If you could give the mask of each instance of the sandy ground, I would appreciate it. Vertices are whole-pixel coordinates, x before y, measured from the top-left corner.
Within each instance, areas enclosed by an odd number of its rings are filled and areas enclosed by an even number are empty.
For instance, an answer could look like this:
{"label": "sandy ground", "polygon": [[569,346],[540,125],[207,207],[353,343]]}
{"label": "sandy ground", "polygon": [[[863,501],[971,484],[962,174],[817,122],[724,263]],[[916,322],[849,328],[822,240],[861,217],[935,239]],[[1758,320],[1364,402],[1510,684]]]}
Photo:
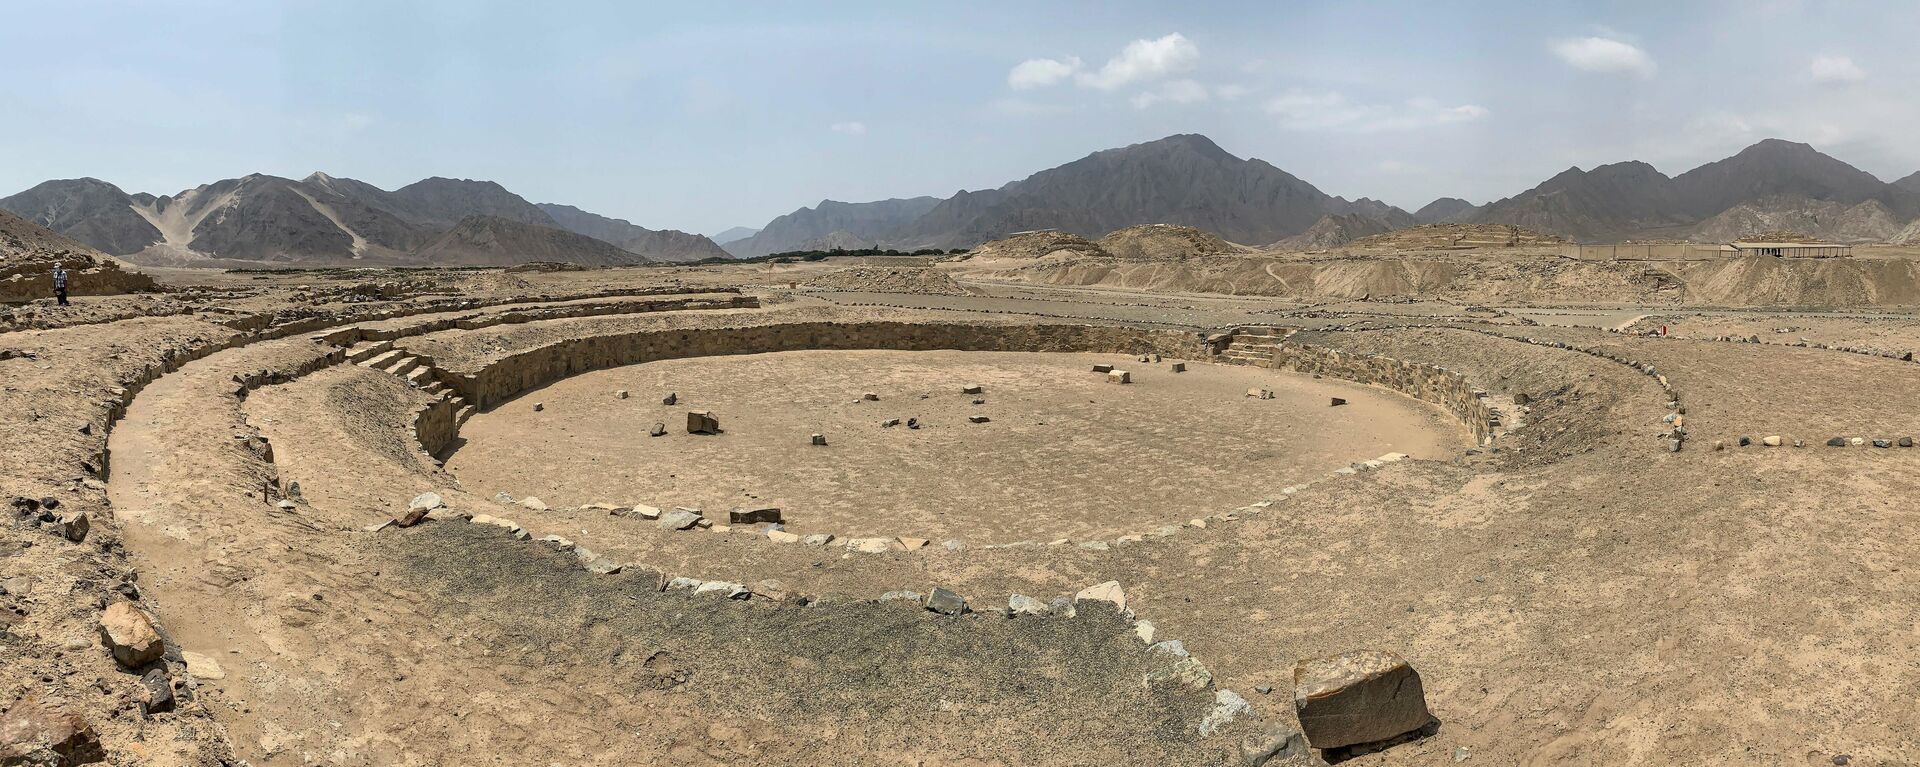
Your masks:
{"label": "sandy ground", "polygon": [[[1384,390],[1299,375],[1191,362],[1186,373],[1119,355],[962,352],[816,351],[665,361],[585,374],[536,391],[470,421],[448,467],[472,493],[538,497],[552,505],[607,504],[697,508],[719,517],[732,507],[781,506],[793,532],[961,539],[973,544],[1114,538],[1280,496],[1280,488],[1320,478],[1343,466],[1395,451],[1422,458],[1452,458],[1473,444],[1460,425],[1435,407]],[[725,433],[711,437],[685,433],[685,413],[708,409],[720,417]],[[1090,367],[1104,363],[1130,371],[1134,384],[1112,385]],[[889,419],[915,419],[920,428],[882,426]],[[1276,399],[1248,398],[1248,388],[1271,389]],[[666,437],[646,436],[655,422],[669,425]],[[814,432],[829,438],[824,449],[808,444]],[[679,405],[660,404],[667,392],[677,393]],[[978,384],[984,394],[964,394],[962,388]],[[1330,408],[1332,396],[1351,404]]]}
{"label": "sandy ground", "polygon": [[[32,515],[14,514],[0,541],[0,701],[51,698],[87,717],[117,764],[267,764],[1232,764],[1240,732],[1201,738],[1193,727],[1209,701],[1140,685],[1153,663],[1125,623],[1096,615],[1059,624],[940,616],[902,605],[859,602],[885,590],[951,588],[984,609],[1017,592],[1046,598],[1109,579],[1125,583],[1131,609],[1204,659],[1220,686],[1246,693],[1259,720],[1290,722],[1290,668],[1298,659],[1364,647],[1399,652],[1421,670],[1439,732],[1354,761],[1355,765],[1490,764],[1908,764],[1920,762],[1920,643],[1912,498],[1920,449],[1707,447],[1725,434],[1858,432],[1896,438],[1916,431],[1913,363],[1826,350],[1700,340],[1736,331],[1896,350],[1920,348],[1914,316],[1776,312],[1691,318],[1650,306],[1588,311],[1571,326],[1648,314],[1686,338],[1635,339],[1587,327],[1535,327],[1444,303],[1316,305],[1085,288],[830,301],[771,290],[765,269],[697,269],[563,273],[185,274],[157,318],[129,298],[87,300],[70,315],[35,307],[0,338],[5,495],[54,498],[93,515],[92,534],[72,543]],[[233,376],[292,367],[322,352],[305,325],[188,363],[184,359],[283,322],[408,324],[379,314],[477,297],[544,304],[639,284],[705,288],[733,283],[764,291],[770,315],[811,319],[1096,317],[1153,327],[1285,323],[1314,344],[1444,365],[1496,396],[1530,395],[1526,424],[1478,455],[1412,461],[1319,483],[1262,513],[1100,551],[1067,546],[855,555],[743,533],[673,532],[587,509],[531,510],[492,502],[489,481],[554,482],[543,470],[442,471],[413,448],[405,421],[424,396],[382,372],[336,366],[235,399]],[[642,365],[560,382],[469,423],[470,448],[523,449],[481,433],[489,419],[520,420],[532,461],[633,460],[629,473],[582,471],[561,488],[607,481],[609,497],[639,486],[653,442],[718,451],[696,463],[723,505],[736,493],[711,465],[755,466],[754,450],[808,455],[800,436],[847,417],[827,451],[859,449],[937,492],[965,447],[890,452],[850,435],[916,440],[1017,432],[1022,416],[883,434],[864,408],[909,403],[951,377],[985,378],[987,404],[950,410],[1081,407],[1017,397],[997,365],[934,365],[876,403],[850,404],[885,370],[821,369],[739,358]],[[189,662],[167,665],[190,699],[176,712],[142,715],[139,676],[116,667],[97,637],[100,607],[129,597],[129,583]],[[560,533],[641,568],[591,577],[568,556],[489,528],[438,521],[408,531],[362,532],[430,488],[459,510],[514,518],[534,537]],[[1693,441],[1679,454],[1664,451],[1664,394],[1647,376],[1587,354],[1443,328],[1352,330],[1437,320],[1622,352],[1658,366],[1685,395]],[[556,341],[591,327],[731,321],[712,315],[539,322],[447,336],[432,345],[474,358]],[[846,597],[845,609],[793,608],[773,600],[701,601],[658,590],[651,570]],[[655,387],[716,400],[727,436],[623,437],[613,423],[658,421]],[[1148,380],[1103,405],[1173,434],[1198,408]],[[1218,492],[1229,506],[1253,497],[1276,465],[1176,497]],[[1084,508],[1133,509],[1132,494],[1062,474],[1061,498],[1080,491],[1122,498]],[[1166,437],[1136,450],[1194,462],[1205,452]],[[831,484],[791,470],[753,478],[818,493]],[[290,478],[308,490],[290,509],[258,493]],[[258,430],[277,448],[269,463],[234,437]],[[1244,450],[1251,429],[1222,429],[1210,441]],[[114,423],[115,389],[137,389],[125,419]],[[1271,415],[1333,416],[1279,399]],[[607,450],[573,450],[604,423]],[[1098,464],[1091,442],[1071,460]]]}

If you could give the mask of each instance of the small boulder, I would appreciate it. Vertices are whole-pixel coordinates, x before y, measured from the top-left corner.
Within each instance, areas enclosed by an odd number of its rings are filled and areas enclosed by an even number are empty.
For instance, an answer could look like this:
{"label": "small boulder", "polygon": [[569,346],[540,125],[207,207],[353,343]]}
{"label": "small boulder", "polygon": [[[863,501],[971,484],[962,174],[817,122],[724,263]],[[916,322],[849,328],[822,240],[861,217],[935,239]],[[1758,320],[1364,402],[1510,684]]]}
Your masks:
{"label": "small boulder", "polygon": [[1046,617],[1050,611],[1048,604],[1032,597],[1018,594],[1013,594],[1009,596],[1008,608],[1013,617],[1025,615],[1040,617]]}
{"label": "small boulder", "polygon": [[882,421],[881,426],[884,428],[888,428],[900,425],[902,423],[901,419],[893,418]]}
{"label": "small boulder", "polygon": [[729,511],[729,523],[736,524],[779,523],[783,521],[781,509],[777,507],[758,507],[746,509],[734,509]]}
{"label": "small boulder", "polygon": [[1104,374],[1112,372],[1114,370],[1114,366],[1109,364],[1097,364],[1092,366],[1092,372]]}
{"label": "small boulder", "polygon": [[984,393],[984,386],[977,384],[964,386],[960,393],[971,395],[976,395]]}
{"label": "small boulder", "polygon": [[88,515],[82,511],[62,518],[55,529],[62,537],[71,542],[78,543],[84,541],[90,529],[90,521]]}
{"label": "small boulder", "polygon": [[1119,370],[1112,370],[1107,373],[1107,382],[1114,384],[1131,384],[1131,377],[1129,371]]}
{"label": "small boulder", "polygon": [[847,548],[851,552],[872,554],[883,553],[900,549],[900,544],[892,538],[883,538],[871,537],[850,539],[847,544]]}
{"label": "small boulder", "polygon": [[145,712],[149,715],[171,711],[175,709],[175,699],[170,675],[164,665],[150,670],[142,677],[142,685],[146,691],[146,699],[144,705]]}
{"label": "small boulder", "polygon": [[867,392],[862,395],[861,399],[864,401],[879,401],[880,397],[877,393],[871,392]]}
{"label": "small boulder", "polygon": [[1894,445],[1891,440],[1877,438],[1872,440],[1873,446],[1877,448],[1890,448]]}
{"label": "small boulder", "polygon": [[813,534],[805,536],[802,541],[805,545],[816,546],[824,546],[829,544],[835,539],[835,535],[822,533],[820,534]]}
{"label": "small boulder", "polygon": [[969,423],[981,424],[990,422],[990,417],[983,415],[976,415],[968,417]]}
{"label": "small boulder", "polygon": [[827,446],[828,444],[827,438],[823,434],[815,433],[811,435],[810,444],[814,446]]}
{"label": "small boulder", "polygon": [[628,399],[631,393],[627,390],[617,390],[614,394],[615,398],[623,400]]}
{"label": "small boulder", "polygon": [[1110,581],[1088,587],[1076,593],[1074,597],[1074,602],[1106,602],[1112,604],[1115,610],[1124,613],[1126,609],[1126,597],[1120,584],[1116,581]]}
{"label": "small boulder", "polygon": [[668,432],[663,422],[656,422],[649,431],[649,437],[658,437],[663,436]]}
{"label": "small boulder", "polygon": [[801,541],[801,536],[782,530],[773,529],[766,532],[766,537],[771,541],[783,543],[793,543]]}
{"label": "small boulder", "polygon": [[1895,442],[1899,447],[1906,448],[1910,448],[1914,446],[1914,438],[1910,437],[1901,437]]}
{"label": "small boulder", "polygon": [[717,417],[710,411],[690,411],[687,415],[687,433],[694,434],[713,435],[721,432]]}
{"label": "small boulder", "polygon": [[549,510],[549,506],[540,499],[532,496],[528,496],[520,501],[520,505],[530,510],[539,511],[545,511]]}
{"label": "small boulder", "polygon": [[532,405],[532,410],[535,412],[540,412],[544,411],[544,403],[537,402]]}
{"label": "small boulder", "polygon": [[1386,740],[1425,727],[1433,718],[1427,707],[1419,674],[1398,655],[1380,651],[1358,651],[1331,657],[1303,660],[1295,665],[1295,710],[1308,741],[1318,748],[1327,749]]}
{"label": "small boulder", "polygon": [[703,519],[702,515],[687,510],[675,509],[675,510],[663,513],[657,522],[663,529],[672,530],[686,530],[695,526]]}
{"label": "small boulder", "polygon": [[445,505],[442,497],[433,492],[425,492],[414,497],[409,503],[409,510],[420,510],[429,511],[440,508]]}
{"label": "small boulder", "polygon": [[1239,746],[1243,762],[1248,767],[1262,767],[1270,763],[1279,763],[1296,759],[1303,759],[1308,756],[1308,746],[1304,734],[1297,728],[1287,723],[1273,723],[1263,732],[1247,736]]}
{"label": "small boulder", "polygon": [[131,602],[116,602],[106,608],[100,619],[101,635],[116,661],[130,669],[141,667],[161,658],[165,652],[164,644],[147,613]]}
{"label": "small boulder", "polygon": [[662,400],[662,405],[671,406],[677,404],[677,393],[669,392]]}
{"label": "small boulder", "polygon": [[1274,392],[1270,389],[1255,387],[1246,390],[1245,396],[1261,400],[1270,400],[1275,398]]}
{"label": "small boulder", "polygon": [[1170,364],[1170,371],[1174,373],[1181,373],[1186,372],[1187,368],[1186,363],[1182,362],[1175,362]]}
{"label": "small boulder", "polygon": [[1762,438],[1762,445],[1772,447],[1780,447],[1783,443],[1783,438],[1777,435],[1769,435]]}
{"label": "small boulder", "polygon": [[956,593],[936,586],[926,598],[925,609],[942,615],[957,616],[967,611],[967,607],[964,599]]}
{"label": "small boulder", "polygon": [[1846,438],[1842,437],[1833,437],[1826,442],[1827,445],[1831,447],[1842,447],[1846,446],[1847,442]]}
{"label": "small boulder", "polygon": [[106,755],[96,732],[82,715],[31,696],[13,703],[0,717],[0,763],[28,765],[79,765],[105,761]]}
{"label": "small boulder", "polygon": [[1330,397],[1330,407],[1335,407],[1347,405],[1349,403],[1346,399],[1338,397]]}

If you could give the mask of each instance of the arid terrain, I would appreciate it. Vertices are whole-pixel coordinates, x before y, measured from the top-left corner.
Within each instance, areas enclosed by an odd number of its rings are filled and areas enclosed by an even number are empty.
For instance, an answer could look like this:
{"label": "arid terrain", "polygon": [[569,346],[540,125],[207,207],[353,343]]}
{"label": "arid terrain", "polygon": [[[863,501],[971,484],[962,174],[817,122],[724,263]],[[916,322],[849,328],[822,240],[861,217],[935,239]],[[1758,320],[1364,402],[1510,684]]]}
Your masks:
{"label": "arid terrain", "polygon": [[[152,271],[155,291],[18,304],[0,315],[6,497],[15,499],[0,551],[0,727],[10,763],[201,765],[662,764],[1182,765],[1265,764],[1902,764],[1920,760],[1912,551],[1920,417],[1920,301],[1875,281],[1867,300],[1798,301],[1836,288],[1809,274],[1905,259],[1590,264],[1501,245],[1331,261],[1220,249],[1173,227],[1117,233],[1096,248],[1002,241],[955,257],[561,270]],[[1362,649],[1396,653],[1418,671],[1434,724],[1380,748],[1303,751],[1272,739],[1296,728],[1295,664]],[[1261,289],[1227,290],[1196,275],[1256,272]],[[1773,275],[1744,287],[1723,278],[1736,268]],[[1103,260],[1146,281],[1073,266]]]}

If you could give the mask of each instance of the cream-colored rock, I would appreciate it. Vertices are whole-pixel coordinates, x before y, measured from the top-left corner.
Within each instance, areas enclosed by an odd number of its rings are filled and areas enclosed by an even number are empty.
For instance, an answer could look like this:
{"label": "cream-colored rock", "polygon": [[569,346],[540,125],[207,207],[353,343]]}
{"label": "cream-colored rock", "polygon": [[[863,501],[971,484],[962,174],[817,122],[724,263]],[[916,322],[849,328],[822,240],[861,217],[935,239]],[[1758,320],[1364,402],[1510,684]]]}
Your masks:
{"label": "cream-colored rock", "polygon": [[1127,603],[1124,592],[1120,584],[1116,581],[1110,581],[1088,587],[1075,594],[1075,602],[1090,601],[1107,602],[1113,604],[1118,611],[1125,611]]}
{"label": "cream-colored rock", "polygon": [[100,626],[103,639],[116,661],[128,668],[138,668],[161,658],[165,651],[164,644],[149,615],[131,602],[117,602],[107,607],[101,616]]}

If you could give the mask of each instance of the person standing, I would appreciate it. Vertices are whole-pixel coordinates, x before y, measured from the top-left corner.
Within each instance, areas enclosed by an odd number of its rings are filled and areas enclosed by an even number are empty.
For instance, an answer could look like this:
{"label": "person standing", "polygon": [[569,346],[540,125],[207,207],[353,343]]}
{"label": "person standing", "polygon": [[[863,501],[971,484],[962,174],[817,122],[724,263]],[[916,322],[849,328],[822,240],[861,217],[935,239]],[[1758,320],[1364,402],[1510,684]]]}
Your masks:
{"label": "person standing", "polygon": [[53,286],[59,306],[69,306],[68,295],[68,273],[61,264],[56,264],[53,269],[52,274]]}

